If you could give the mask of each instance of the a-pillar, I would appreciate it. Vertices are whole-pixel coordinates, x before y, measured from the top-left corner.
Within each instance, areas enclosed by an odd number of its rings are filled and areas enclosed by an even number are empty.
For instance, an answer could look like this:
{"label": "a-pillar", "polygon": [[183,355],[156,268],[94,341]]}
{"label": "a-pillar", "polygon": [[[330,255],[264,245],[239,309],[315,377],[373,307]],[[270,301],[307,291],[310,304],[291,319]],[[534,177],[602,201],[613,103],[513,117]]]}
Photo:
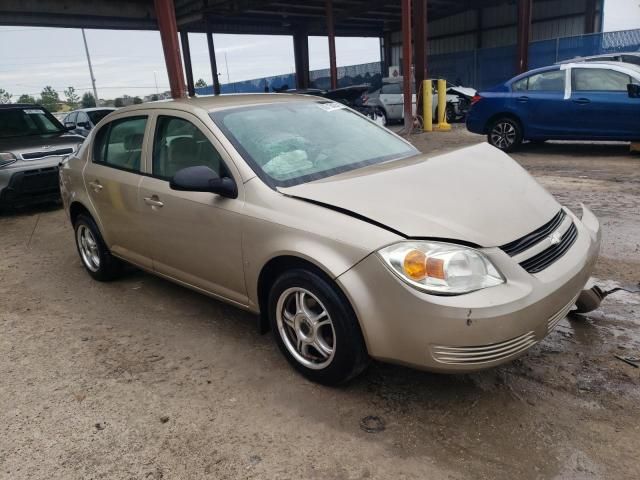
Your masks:
{"label": "a-pillar", "polygon": [[186,95],[186,89],[178,39],[178,33],[173,0],[154,0],[155,11],[163,49],[172,98],[184,98]]}
{"label": "a-pillar", "polygon": [[414,29],[415,70],[414,74],[415,78],[415,84],[417,111],[418,116],[422,114],[422,95],[417,94],[421,91],[422,81],[428,78],[427,51],[427,0],[414,0],[414,9],[413,13]]}
{"label": "a-pillar", "polygon": [[293,39],[296,80],[296,88],[301,89],[309,88],[309,58],[308,35],[306,29],[299,27],[294,31]]}
{"label": "a-pillar", "polygon": [[532,0],[518,0],[518,12],[517,35],[517,73],[522,73],[528,70],[528,55],[530,35],[532,12]]}
{"label": "a-pillar", "polygon": [[326,0],[325,4],[326,16],[327,32],[329,51],[330,76],[331,86],[332,90],[337,88],[337,65],[336,58],[335,35],[335,31],[333,9],[333,0]]}

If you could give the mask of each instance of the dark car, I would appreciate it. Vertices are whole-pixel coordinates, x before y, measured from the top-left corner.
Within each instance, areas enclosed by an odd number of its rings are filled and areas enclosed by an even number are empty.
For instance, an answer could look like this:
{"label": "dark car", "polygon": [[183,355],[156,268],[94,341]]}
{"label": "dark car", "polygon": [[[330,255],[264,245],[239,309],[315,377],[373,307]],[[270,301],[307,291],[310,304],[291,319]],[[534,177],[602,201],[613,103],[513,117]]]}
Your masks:
{"label": "dark car", "polygon": [[59,199],[58,163],[65,157],[75,152],[85,138],[70,133],[51,113],[41,106],[28,104],[0,104],[0,208],[10,206],[20,206],[31,203],[46,201],[53,201]]}
{"label": "dark car", "polygon": [[110,113],[116,110],[115,108],[86,108],[84,109],[80,109],[70,112],[63,120],[63,124],[69,131],[86,137],[94,126]]}
{"label": "dark car", "polygon": [[545,67],[527,72],[491,89],[480,92],[473,98],[466,124],[469,131],[487,135],[489,143],[504,151],[510,151],[518,147],[523,140],[537,141],[552,140],[593,140],[640,141],[640,66],[621,62],[579,62]]}

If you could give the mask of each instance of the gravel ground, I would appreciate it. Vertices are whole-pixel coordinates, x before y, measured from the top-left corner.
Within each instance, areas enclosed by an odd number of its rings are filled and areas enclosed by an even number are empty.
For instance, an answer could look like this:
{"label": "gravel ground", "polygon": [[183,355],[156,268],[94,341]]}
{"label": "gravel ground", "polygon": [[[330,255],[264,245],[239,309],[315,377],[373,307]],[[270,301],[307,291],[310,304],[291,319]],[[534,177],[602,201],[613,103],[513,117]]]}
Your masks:
{"label": "gravel ground", "polygon": [[[0,479],[172,479],[201,478],[224,479],[413,479],[515,479],[637,479],[639,470],[640,419],[640,370],[615,359],[614,355],[640,357],[640,296],[621,292],[608,297],[601,308],[585,318],[567,317],[547,339],[519,360],[499,368],[471,375],[443,376],[375,362],[360,378],[341,388],[325,388],[306,381],[290,369],[269,336],[258,335],[253,316],[135,269],[119,281],[105,285],[92,281],[81,266],[73,242],[72,231],[61,209],[48,207],[0,215],[0,380]],[[561,144],[527,145],[513,157],[571,209],[585,201],[601,219],[604,231],[603,251],[594,274],[605,287],[640,281],[640,157],[629,156],[626,145]],[[436,153],[484,140],[457,126],[453,132],[415,135],[410,138],[422,150]],[[360,425],[366,416],[379,416],[378,432],[368,433]]]}

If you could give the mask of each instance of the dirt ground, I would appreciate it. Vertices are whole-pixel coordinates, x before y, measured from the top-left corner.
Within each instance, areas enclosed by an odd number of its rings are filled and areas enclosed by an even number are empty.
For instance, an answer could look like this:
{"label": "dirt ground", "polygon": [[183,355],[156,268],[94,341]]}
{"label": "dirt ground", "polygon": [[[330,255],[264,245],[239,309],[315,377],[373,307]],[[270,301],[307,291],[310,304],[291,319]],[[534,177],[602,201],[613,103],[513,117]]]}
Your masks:
{"label": "dirt ground", "polygon": [[[341,388],[320,387],[303,379],[288,366],[269,335],[259,336],[252,315],[136,270],[110,285],[96,283],[84,272],[74,247],[71,229],[62,210],[50,206],[0,215],[0,478],[5,479],[448,479],[637,479],[640,474],[640,370],[616,359],[614,355],[640,357],[640,296],[621,292],[609,296],[601,308],[585,318],[567,317],[549,337],[522,358],[503,367],[471,375],[443,376],[375,362],[360,378]],[[564,203],[574,209],[583,201],[600,217],[604,231],[603,251],[594,275],[606,287],[640,281],[640,157],[629,156],[627,145],[551,144],[526,146],[513,157]],[[415,135],[410,139],[422,150],[436,153],[484,140],[457,126],[453,132]],[[370,434],[360,428],[363,417],[379,416],[384,429]]]}

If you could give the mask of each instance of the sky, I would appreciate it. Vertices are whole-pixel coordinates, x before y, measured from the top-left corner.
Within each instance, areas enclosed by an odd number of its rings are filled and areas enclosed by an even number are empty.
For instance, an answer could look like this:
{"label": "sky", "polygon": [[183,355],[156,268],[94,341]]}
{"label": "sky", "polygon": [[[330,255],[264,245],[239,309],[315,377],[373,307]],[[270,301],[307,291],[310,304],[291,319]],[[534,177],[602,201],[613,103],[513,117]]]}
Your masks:
{"label": "sky", "polygon": [[[80,94],[91,90],[91,83],[80,29],[29,28],[25,27],[0,27],[0,87],[14,95],[14,102],[23,92],[37,97],[45,85],[50,85],[60,93],[69,86],[73,86]],[[160,93],[170,89],[158,31],[129,31],[85,30],[99,96],[103,99],[114,98],[122,95],[141,96],[156,93],[156,79]],[[294,72],[293,42],[291,36],[262,36],[213,34],[220,82],[225,83],[286,73]],[[380,61],[379,42],[377,38],[338,38],[336,40],[338,66]],[[195,80],[202,78],[210,85],[212,80],[205,34],[191,34],[189,38]],[[327,37],[309,37],[310,69],[321,69],[329,66]]]}
{"label": "sky", "polygon": [[[46,85],[52,85],[60,94],[71,85],[80,94],[92,90],[80,29],[33,28],[8,26],[0,28],[0,88],[12,93],[15,101],[23,92],[37,97]],[[168,90],[169,85],[158,31],[126,31],[86,30],[99,96],[105,100],[125,95],[142,96],[156,93],[156,81],[160,92]],[[213,34],[221,82],[246,80],[295,71],[291,36],[258,36]],[[338,66],[380,61],[379,43],[378,38],[336,38],[337,62]],[[640,0],[605,0],[604,31],[640,28]],[[195,80],[202,78],[210,85],[211,79],[205,34],[189,34]],[[310,69],[329,68],[328,47],[326,37],[309,37]]]}

